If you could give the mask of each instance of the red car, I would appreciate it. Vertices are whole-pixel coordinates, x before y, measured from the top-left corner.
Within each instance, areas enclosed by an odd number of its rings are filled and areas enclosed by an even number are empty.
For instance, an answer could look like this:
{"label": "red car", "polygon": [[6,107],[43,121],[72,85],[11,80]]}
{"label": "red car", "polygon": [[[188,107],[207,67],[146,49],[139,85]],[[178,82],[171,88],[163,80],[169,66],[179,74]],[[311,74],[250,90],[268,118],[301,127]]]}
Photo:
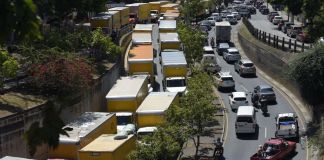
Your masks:
{"label": "red car", "polygon": [[311,41],[309,35],[307,33],[303,32],[302,32],[298,34],[296,38],[297,40],[302,42],[309,43]]}
{"label": "red car", "polygon": [[295,152],[296,146],[296,142],[290,141],[285,140],[281,138],[272,138],[265,142],[265,143],[260,150],[260,152],[256,153],[250,157],[250,160],[281,160],[285,158],[288,155]]}

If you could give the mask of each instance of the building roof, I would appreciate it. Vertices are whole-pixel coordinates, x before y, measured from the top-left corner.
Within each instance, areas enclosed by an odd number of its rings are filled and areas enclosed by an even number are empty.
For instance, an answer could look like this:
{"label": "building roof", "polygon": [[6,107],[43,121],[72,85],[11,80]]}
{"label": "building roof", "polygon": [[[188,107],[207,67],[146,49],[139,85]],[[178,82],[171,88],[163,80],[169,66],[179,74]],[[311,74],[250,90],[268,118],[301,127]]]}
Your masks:
{"label": "building roof", "polygon": [[60,135],[59,139],[60,143],[74,143],[72,144],[78,143],[81,139],[85,137],[95,129],[99,127],[102,124],[115,115],[115,113],[95,112],[86,112],[62,128],[67,128],[71,129],[66,131],[68,135]]}
{"label": "building roof", "polygon": [[152,32],[153,28],[153,24],[136,24],[134,30],[133,28],[133,32],[140,31]]}
{"label": "building roof", "polygon": [[254,107],[252,106],[239,106],[238,108],[237,115],[240,115],[243,116],[241,115],[245,116],[243,115],[249,116],[254,114]]}
{"label": "building roof", "polygon": [[0,95],[0,118],[1,118],[12,115],[13,114],[18,113],[22,111],[31,109],[35,107],[40,106],[46,103],[47,103],[47,99],[44,98],[44,97],[33,95],[23,93],[13,92],[7,92],[9,93],[1,94]]}
{"label": "building roof", "polygon": [[128,7],[116,7],[108,9],[108,11],[119,11],[124,10],[130,8]]}
{"label": "building roof", "polygon": [[151,92],[144,100],[141,104],[136,111],[137,114],[162,114],[170,107],[172,103],[175,99],[177,97],[177,93],[175,92]]}
{"label": "building roof", "polygon": [[160,41],[163,42],[180,42],[178,33],[160,33]]}
{"label": "building roof", "polygon": [[215,26],[231,26],[231,24],[227,21],[224,21],[220,22],[215,22]]}
{"label": "building roof", "polygon": [[176,24],[176,20],[161,20],[159,24],[159,29],[162,30],[167,29],[168,30],[173,29],[171,30],[176,30],[177,25]]}
{"label": "building roof", "polygon": [[153,62],[153,49],[152,45],[136,45],[131,48],[128,55],[128,62],[141,62],[145,61],[149,62]]}
{"label": "building roof", "polygon": [[134,136],[133,134],[129,135],[128,136],[128,137],[124,139],[116,140],[113,138],[117,135],[113,134],[103,134],[97,138],[87,145],[80,150],[80,152],[113,152],[130,139]]}
{"label": "building roof", "polygon": [[161,52],[162,60],[163,65],[187,65],[187,63],[183,52],[181,51],[177,51],[179,52]]}
{"label": "building roof", "polygon": [[135,32],[137,33],[132,33],[132,43],[135,44],[152,44],[152,40],[151,33],[139,33]]}
{"label": "building roof", "polygon": [[132,98],[136,98],[137,95],[143,85],[147,80],[147,75],[132,75],[134,76],[122,77],[116,81],[116,83],[110,90],[106,96],[106,99],[118,99],[123,98],[127,99]]}

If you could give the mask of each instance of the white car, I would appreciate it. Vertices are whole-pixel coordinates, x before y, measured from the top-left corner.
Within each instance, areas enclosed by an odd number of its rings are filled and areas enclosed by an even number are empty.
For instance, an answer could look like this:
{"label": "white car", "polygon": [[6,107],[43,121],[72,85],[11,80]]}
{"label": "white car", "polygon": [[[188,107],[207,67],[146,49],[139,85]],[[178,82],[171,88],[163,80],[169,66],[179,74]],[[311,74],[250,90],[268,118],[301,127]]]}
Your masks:
{"label": "white car", "polygon": [[237,19],[235,15],[231,14],[226,16],[226,21],[227,21],[231,24],[237,24]]}
{"label": "white car", "polygon": [[215,77],[216,79],[216,84],[219,90],[221,89],[225,89],[225,88],[234,90],[235,88],[235,83],[233,78],[231,74],[229,73],[231,72],[221,72],[217,73]]}
{"label": "white car", "polygon": [[237,12],[232,12],[232,14],[237,18],[235,19],[240,20],[241,19],[241,15]]}
{"label": "white car", "polygon": [[247,97],[245,92],[232,92],[229,96],[229,103],[232,110],[232,111],[236,111],[237,110],[239,106],[248,106],[248,102]]}
{"label": "white car", "polygon": [[227,50],[223,52],[223,57],[226,62],[233,62],[237,61],[241,59],[241,57],[238,50],[237,49],[232,47],[233,48],[228,48]]}
{"label": "white car", "polygon": [[281,21],[283,20],[282,16],[275,16],[272,21],[273,24],[276,25]]}

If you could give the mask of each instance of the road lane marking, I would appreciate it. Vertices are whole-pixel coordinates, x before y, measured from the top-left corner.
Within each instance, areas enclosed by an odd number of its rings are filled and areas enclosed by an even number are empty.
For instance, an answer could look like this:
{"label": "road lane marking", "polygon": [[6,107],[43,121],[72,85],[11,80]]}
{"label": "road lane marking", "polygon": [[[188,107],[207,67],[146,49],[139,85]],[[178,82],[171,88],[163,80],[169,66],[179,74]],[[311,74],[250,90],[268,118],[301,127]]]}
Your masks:
{"label": "road lane marking", "polygon": [[267,128],[265,126],[265,138],[267,138]]}
{"label": "road lane marking", "polygon": [[244,92],[248,92],[248,89],[241,84],[240,85],[243,89],[244,90],[246,91]]}

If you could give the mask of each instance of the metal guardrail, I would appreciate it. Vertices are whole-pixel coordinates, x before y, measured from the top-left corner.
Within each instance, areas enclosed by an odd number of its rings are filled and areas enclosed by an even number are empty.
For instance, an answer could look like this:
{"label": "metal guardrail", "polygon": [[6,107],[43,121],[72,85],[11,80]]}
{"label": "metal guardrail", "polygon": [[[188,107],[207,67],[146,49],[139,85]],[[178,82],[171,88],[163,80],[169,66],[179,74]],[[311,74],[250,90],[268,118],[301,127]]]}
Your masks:
{"label": "metal guardrail", "polygon": [[242,19],[243,23],[254,37],[268,45],[278,49],[280,49],[284,51],[295,52],[295,53],[299,52],[303,52],[308,49],[312,48],[312,44],[306,44],[303,42],[297,42],[297,40],[295,40],[288,38],[282,37],[268,33],[259,29],[254,27],[249,21],[248,19],[244,18]]}

